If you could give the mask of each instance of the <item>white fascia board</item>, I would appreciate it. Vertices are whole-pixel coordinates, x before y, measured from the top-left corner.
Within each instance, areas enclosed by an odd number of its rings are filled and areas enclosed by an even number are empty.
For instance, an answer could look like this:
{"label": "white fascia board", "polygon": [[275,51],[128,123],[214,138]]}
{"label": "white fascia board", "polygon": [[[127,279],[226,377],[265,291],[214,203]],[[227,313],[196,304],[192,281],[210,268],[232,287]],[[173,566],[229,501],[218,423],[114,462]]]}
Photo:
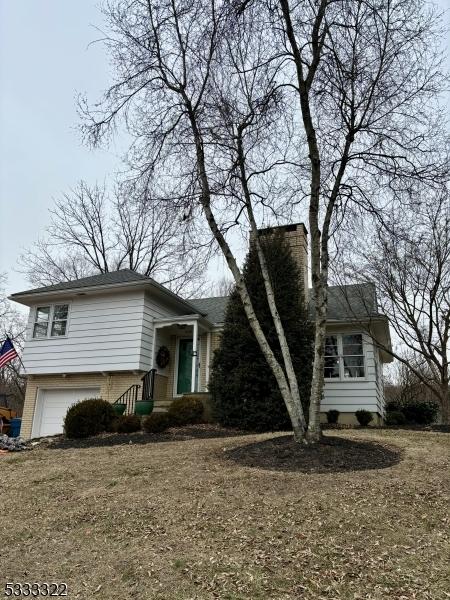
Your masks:
{"label": "white fascia board", "polygon": [[153,321],[155,328],[160,328],[169,326],[174,325],[192,325],[196,320],[200,325],[209,330],[213,328],[213,324],[201,314],[197,313],[198,314],[192,314],[182,315],[170,317],[158,318]]}

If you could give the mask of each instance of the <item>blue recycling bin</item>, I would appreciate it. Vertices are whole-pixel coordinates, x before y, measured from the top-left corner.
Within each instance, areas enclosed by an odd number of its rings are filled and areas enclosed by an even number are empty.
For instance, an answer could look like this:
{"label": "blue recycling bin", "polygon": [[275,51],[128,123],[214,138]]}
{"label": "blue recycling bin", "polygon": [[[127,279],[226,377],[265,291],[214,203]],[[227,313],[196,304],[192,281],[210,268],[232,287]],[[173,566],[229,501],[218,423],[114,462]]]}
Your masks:
{"label": "blue recycling bin", "polygon": [[17,437],[20,435],[21,423],[21,418],[15,418],[11,419],[10,424],[9,437]]}

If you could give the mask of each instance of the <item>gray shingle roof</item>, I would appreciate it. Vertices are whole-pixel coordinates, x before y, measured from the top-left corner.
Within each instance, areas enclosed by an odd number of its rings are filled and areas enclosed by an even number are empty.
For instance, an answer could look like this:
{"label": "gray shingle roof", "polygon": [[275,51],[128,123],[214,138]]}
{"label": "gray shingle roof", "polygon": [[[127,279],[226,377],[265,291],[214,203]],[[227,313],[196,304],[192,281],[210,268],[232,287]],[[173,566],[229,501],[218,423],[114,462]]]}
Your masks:
{"label": "gray shingle roof", "polygon": [[57,291],[62,291],[86,287],[125,283],[144,280],[147,281],[154,281],[145,276],[128,269],[124,269],[116,271],[100,274],[47,286],[36,288],[13,294],[12,297],[16,296]]}
{"label": "gray shingle roof", "polygon": [[[128,269],[95,275],[80,279],[37,288],[14,294],[10,297],[13,299],[18,296],[49,292],[62,291],[87,287],[109,285],[143,281],[150,283],[190,306],[193,310],[197,310],[204,315],[213,323],[223,323],[229,296],[211,297],[188,300],[184,300],[150,278]],[[346,320],[378,315],[375,288],[374,284],[355,284],[344,286],[330,286],[328,301],[328,320]]]}
{"label": "gray shingle roof", "polygon": [[328,287],[328,307],[327,318],[330,320],[338,320],[355,319],[378,315],[378,310],[376,296],[376,292],[374,284],[351,284],[353,285],[333,286]]}
{"label": "gray shingle roof", "polygon": [[36,294],[55,292],[61,291],[62,292],[76,289],[112,285],[117,285],[138,282],[149,284],[155,289],[157,289],[174,300],[183,304],[191,312],[196,312],[198,308],[190,304],[189,301],[182,298],[164,286],[160,284],[153,279],[129,269],[121,270],[95,275],[79,279],[33,289],[11,295],[10,299],[20,301],[24,295],[26,297]]}
{"label": "gray shingle roof", "polygon": [[198,307],[199,311],[205,314],[209,321],[213,323],[221,323],[224,321],[226,309],[229,300],[229,296],[224,296],[222,297],[214,297],[195,299],[189,300],[190,304]]}
{"label": "gray shingle roof", "polygon": [[[346,320],[362,318],[378,315],[375,288],[374,284],[354,284],[343,286],[330,286],[328,289],[328,311],[327,318],[330,320]],[[206,313],[208,319],[214,323],[220,323],[224,322],[226,309],[229,297],[217,297],[203,298],[190,300],[190,303],[198,307],[202,312]]]}

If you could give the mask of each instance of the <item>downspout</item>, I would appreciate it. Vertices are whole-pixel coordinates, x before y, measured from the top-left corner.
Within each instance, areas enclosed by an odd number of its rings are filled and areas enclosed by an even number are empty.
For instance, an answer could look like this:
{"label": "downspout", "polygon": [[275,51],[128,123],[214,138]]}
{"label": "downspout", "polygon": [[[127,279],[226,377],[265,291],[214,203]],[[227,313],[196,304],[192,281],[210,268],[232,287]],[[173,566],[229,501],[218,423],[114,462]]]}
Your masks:
{"label": "downspout", "polygon": [[206,345],[206,354],[205,375],[205,390],[203,391],[207,391],[209,384],[210,369],[211,351],[211,333],[209,330],[207,334]]}
{"label": "downspout", "polygon": [[193,337],[192,356],[192,360],[191,383],[191,393],[195,393],[196,391],[197,368],[198,358],[198,323],[196,319],[193,324]]}

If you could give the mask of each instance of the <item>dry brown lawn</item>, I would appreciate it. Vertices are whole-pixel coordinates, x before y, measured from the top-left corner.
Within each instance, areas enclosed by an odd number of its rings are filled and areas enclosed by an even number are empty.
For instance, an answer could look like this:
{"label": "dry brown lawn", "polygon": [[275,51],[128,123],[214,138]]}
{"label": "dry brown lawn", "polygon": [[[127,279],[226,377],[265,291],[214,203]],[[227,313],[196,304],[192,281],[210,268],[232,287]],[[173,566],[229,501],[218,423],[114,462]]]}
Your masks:
{"label": "dry brown lawn", "polygon": [[350,440],[371,441],[401,449],[401,460],[384,469],[313,473],[250,466],[230,458],[230,449],[275,437],[263,435],[78,449],[41,449],[0,458],[0,598],[5,581],[27,582],[68,582],[69,598],[117,600],[136,599],[184,600],[218,598],[222,600],[341,599],[450,599],[449,536],[449,494],[450,438],[449,434],[365,430],[332,433]]}

